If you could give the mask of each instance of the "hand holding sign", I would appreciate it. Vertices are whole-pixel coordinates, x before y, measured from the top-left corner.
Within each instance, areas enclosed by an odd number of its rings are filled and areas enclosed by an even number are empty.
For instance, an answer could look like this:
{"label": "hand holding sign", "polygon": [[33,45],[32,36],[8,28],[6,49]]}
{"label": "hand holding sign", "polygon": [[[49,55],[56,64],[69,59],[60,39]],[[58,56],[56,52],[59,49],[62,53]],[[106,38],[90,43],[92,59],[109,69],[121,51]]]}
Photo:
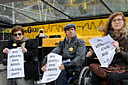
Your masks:
{"label": "hand holding sign", "polygon": [[24,73],[24,59],[22,51],[22,50],[20,47],[15,49],[10,49],[8,55],[8,60],[7,64],[8,62],[7,67],[7,78],[15,78],[24,77],[25,76]]}
{"label": "hand holding sign", "polygon": [[[59,66],[61,66],[62,63],[62,56],[59,55],[54,53],[51,53],[47,55],[47,64],[46,64],[46,69],[45,66],[42,67],[42,70],[44,70],[45,72],[44,71],[43,78],[42,78],[41,83],[48,83],[48,82],[51,82],[57,79],[60,73],[62,71],[59,69]],[[45,71],[46,70],[46,71]]]}
{"label": "hand holding sign", "polygon": [[96,54],[98,59],[99,59],[101,66],[102,67],[108,67],[108,66],[111,62],[113,59],[115,52],[116,47],[114,47],[112,43],[114,40],[109,36],[111,35],[108,35],[104,37],[96,37],[92,39],[89,40],[89,41],[91,45],[94,50],[94,51]]}

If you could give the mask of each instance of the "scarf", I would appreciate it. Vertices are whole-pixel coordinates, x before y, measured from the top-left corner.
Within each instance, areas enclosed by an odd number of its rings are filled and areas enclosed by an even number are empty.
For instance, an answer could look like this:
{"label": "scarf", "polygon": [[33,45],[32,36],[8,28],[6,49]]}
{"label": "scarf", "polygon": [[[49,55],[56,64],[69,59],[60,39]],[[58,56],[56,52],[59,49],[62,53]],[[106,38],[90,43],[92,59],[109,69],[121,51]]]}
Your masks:
{"label": "scarf", "polygon": [[28,38],[24,36],[23,37],[21,40],[15,40],[15,38],[13,38],[13,39],[15,43],[20,44],[28,40]]}
{"label": "scarf", "polygon": [[122,30],[124,31],[114,32],[110,30],[109,29],[108,34],[110,34],[110,35],[113,39],[118,40],[119,38],[123,38],[127,39],[128,35],[128,30],[126,29]]}
{"label": "scarf", "polygon": [[[125,46],[128,44],[128,39],[127,41],[128,37],[128,30],[126,29],[121,32],[116,32],[116,33],[110,30],[109,31],[108,33],[114,40],[119,42],[119,45],[124,47]],[[127,47],[126,46],[126,48],[127,48]]]}

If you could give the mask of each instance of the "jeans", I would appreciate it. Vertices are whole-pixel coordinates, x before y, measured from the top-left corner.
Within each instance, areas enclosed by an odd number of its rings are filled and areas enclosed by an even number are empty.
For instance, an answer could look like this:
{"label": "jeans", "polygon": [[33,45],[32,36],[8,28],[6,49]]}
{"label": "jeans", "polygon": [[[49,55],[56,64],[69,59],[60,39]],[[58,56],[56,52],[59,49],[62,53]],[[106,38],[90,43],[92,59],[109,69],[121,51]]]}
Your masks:
{"label": "jeans", "polygon": [[110,85],[119,85],[119,82],[123,80],[124,79],[128,79],[128,72],[123,72],[125,73],[114,73],[110,74],[107,78],[107,84]]}
{"label": "jeans", "polygon": [[[80,72],[80,67],[73,69],[69,69],[66,71],[61,71],[61,72],[58,78],[56,78],[58,79],[54,81],[46,84],[47,85],[67,85],[67,81],[69,81],[67,79],[72,76],[72,72],[75,71],[77,71],[77,73]],[[68,76],[67,77],[67,75],[68,75]]]}

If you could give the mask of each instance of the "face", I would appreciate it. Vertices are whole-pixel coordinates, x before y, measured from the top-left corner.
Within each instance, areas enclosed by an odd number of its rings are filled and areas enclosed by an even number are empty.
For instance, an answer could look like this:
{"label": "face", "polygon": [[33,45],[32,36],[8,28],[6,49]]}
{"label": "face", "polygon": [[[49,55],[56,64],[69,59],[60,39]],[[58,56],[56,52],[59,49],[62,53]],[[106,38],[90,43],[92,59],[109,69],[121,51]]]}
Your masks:
{"label": "face", "polygon": [[23,35],[21,31],[16,31],[18,32],[14,32],[13,36],[15,40],[21,40],[23,37]]}
{"label": "face", "polygon": [[73,27],[71,28],[66,29],[66,32],[65,33],[68,39],[74,37],[75,35],[75,29]]}
{"label": "face", "polygon": [[114,19],[113,19],[111,24],[113,29],[115,30],[113,31],[118,31],[122,29],[124,25],[124,20],[123,20],[121,15],[116,16]]}

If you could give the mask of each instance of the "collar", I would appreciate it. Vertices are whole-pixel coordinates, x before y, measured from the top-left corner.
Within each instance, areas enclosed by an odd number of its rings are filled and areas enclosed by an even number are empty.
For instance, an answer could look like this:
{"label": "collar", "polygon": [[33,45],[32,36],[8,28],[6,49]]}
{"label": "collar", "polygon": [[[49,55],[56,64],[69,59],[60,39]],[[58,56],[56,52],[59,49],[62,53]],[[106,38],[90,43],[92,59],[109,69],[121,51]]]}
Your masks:
{"label": "collar", "polygon": [[22,43],[28,40],[28,38],[24,36],[23,37],[21,40],[15,40],[13,37],[14,42],[17,43]]}
{"label": "collar", "polygon": [[64,41],[68,42],[66,43],[73,42],[75,42],[77,38],[77,35],[75,35],[75,36],[71,38],[71,42],[67,37],[65,37]]}

